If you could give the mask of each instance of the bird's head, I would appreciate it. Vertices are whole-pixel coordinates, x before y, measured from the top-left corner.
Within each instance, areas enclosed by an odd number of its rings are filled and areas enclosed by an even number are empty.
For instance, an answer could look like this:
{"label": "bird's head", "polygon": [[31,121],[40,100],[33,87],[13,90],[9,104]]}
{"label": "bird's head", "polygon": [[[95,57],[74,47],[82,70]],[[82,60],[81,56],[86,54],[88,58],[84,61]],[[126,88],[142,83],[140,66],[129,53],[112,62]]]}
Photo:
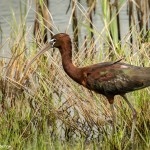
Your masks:
{"label": "bird's head", "polygon": [[60,49],[60,52],[63,53],[63,51],[62,46],[66,46],[70,45],[71,47],[71,41],[69,35],[65,33],[60,33],[55,35],[54,35],[48,43],[47,46],[40,50],[35,56],[27,65],[24,72],[25,75],[27,71],[31,64],[40,56],[45,52],[51,48],[56,48]]}
{"label": "bird's head", "polygon": [[71,41],[69,35],[65,33],[61,33],[54,35],[49,41],[49,42],[52,48],[60,48],[67,43]]}

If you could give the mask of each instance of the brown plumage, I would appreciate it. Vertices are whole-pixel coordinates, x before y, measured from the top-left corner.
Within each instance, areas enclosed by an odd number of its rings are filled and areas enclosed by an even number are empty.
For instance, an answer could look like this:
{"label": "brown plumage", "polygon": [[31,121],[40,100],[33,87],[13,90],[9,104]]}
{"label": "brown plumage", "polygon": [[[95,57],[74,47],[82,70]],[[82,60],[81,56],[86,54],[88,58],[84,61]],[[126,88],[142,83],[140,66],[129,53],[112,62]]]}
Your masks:
{"label": "brown plumage", "polygon": [[133,143],[134,134],[136,119],[136,112],[135,110],[128,100],[125,94],[129,92],[144,88],[148,86],[150,86],[150,68],[147,68],[135,66],[119,62],[107,62],[96,64],[90,66],[79,68],[74,65],[72,61],[72,45],[70,37],[66,34],[65,33],[61,33],[53,36],[49,43],[47,47],[42,50],[30,61],[25,70],[25,74],[26,73],[29,67],[38,56],[39,56],[50,48],[58,48],[61,54],[62,58],[62,64],[65,71],[68,75],[71,78],[78,83],[89,89],[105,96],[108,100],[111,106],[112,113],[114,122],[115,122],[114,109],[113,102],[114,104],[114,95],[118,95],[122,96],[127,103],[131,109],[133,114],[133,122],[131,134],[131,140]]}

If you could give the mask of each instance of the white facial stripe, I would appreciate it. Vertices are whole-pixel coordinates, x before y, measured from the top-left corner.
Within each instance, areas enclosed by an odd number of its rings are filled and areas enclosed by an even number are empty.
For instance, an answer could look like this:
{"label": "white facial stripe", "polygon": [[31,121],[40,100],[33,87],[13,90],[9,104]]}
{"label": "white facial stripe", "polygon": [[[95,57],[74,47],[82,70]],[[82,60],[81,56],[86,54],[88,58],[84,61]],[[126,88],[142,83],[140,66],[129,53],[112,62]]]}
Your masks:
{"label": "white facial stripe", "polygon": [[50,42],[52,47],[54,47],[55,42],[56,44],[56,39],[52,39],[47,42]]}
{"label": "white facial stripe", "polygon": [[55,42],[57,40],[55,39],[51,39],[50,42]]}

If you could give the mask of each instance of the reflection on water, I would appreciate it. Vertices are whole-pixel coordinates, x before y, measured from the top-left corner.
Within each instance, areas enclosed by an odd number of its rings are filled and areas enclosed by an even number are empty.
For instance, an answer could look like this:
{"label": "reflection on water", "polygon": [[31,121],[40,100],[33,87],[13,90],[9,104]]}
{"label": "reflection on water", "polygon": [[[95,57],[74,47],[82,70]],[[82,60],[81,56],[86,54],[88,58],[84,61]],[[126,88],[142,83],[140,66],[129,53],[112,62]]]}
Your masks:
{"label": "reflection on water", "polygon": [[[6,41],[6,40],[9,36],[11,31],[13,30],[11,27],[13,22],[12,15],[14,15],[17,21],[17,24],[19,24],[20,12],[20,3],[21,1],[22,10],[24,10],[24,7],[27,6],[27,20],[26,18],[28,29],[31,28],[31,32],[34,23],[35,13],[35,1],[33,0],[11,0],[7,1],[5,0],[1,0],[0,5],[0,24],[2,31],[2,42]],[[50,2],[50,7],[49,9],[52,15],[55,27],[54,32],[55,33],[61,32],[65,32],[70,18],[71,13],[71,9],[66,15],[66,11],[70,0],[56,0],[58,1],[53,0],[49,0]],[[122,38],[128,31],[128,17],[126,14],[126,4],[122,9],[120,13],[121,32]],[[93,17],[94,26],[96,27],[100,33],[103,27],[103,24],[101,20],[101,16],[102,14],[101,10],[100,1],[98,1],[97,6],[96,13]],[[84,8],[87,9],[86,2],[86,0],[82,0],[81,3]],[[72,27],[70,24],[69,29],[67,32],[72,35]],[[86,32],[85,28],[82,28],[81,32],[80,33],[82,34]],[[79,16],[80,16],[79,12],[78,15]],[[82,24],[82,22],[79,23]]]}

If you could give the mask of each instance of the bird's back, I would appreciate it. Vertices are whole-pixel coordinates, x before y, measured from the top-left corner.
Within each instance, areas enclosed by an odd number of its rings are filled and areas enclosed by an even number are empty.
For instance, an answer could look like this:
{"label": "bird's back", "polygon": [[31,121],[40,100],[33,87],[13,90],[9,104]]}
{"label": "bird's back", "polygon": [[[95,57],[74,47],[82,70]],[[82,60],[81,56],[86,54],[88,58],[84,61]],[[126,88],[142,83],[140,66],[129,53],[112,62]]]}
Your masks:
{"label": "bird's back", "polygon": [[125,93],[140,89],[150,86],[150,69],[148,66],[147,68],[135,66],[128,64],[117,62],[119,63],[108,62],[104,62],[106,63],[101,63],[97,64],[87,67],[83,68],[84,80],[84,86],[88,87],[87,88],[97,92],[101,94],[108,95],[116,95]]}

